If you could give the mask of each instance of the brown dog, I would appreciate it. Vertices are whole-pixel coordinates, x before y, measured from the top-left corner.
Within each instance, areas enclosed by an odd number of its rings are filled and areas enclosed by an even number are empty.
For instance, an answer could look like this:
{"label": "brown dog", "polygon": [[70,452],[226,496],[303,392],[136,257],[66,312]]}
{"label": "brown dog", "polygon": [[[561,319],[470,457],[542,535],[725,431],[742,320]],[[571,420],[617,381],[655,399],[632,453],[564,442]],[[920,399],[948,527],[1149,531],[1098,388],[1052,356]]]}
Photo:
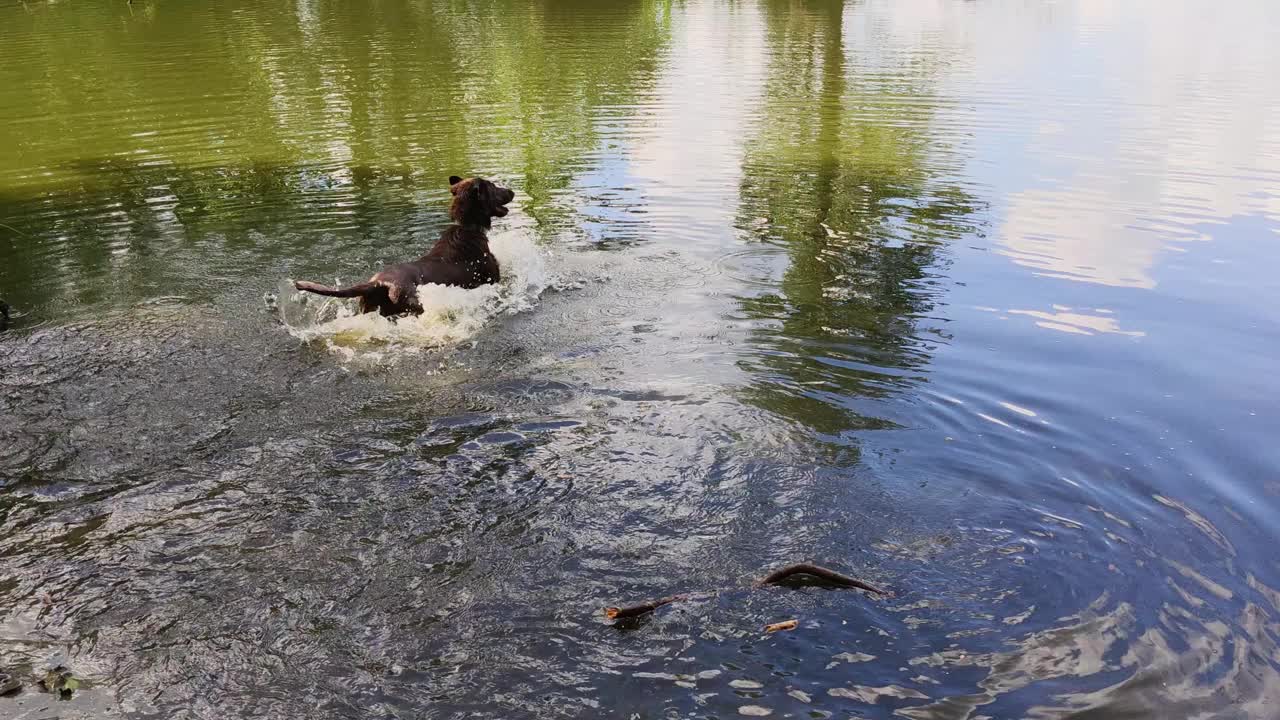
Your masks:
{"label": "brown dog", "polygon": [[463,179],[452,175],[449,180],[453,197],[449,211],[454,223],[445,229],[432,249],[417,260],[387,267],[365,282],[345,288],[332,288],[305,281],[294,282],[295,289],[332,297],[359,298],[360,313],[377,311],[384,316],[394,316],[408,313],[421,314],[423,309],[417,298],[417,286],[430,283],[458,286],[469,289],[500,281],[499,265],[489,249],[486,231],[491,227],[491,218],[505,216],[508,212],[506,205],[514,199],[514,192],[482,178]]}

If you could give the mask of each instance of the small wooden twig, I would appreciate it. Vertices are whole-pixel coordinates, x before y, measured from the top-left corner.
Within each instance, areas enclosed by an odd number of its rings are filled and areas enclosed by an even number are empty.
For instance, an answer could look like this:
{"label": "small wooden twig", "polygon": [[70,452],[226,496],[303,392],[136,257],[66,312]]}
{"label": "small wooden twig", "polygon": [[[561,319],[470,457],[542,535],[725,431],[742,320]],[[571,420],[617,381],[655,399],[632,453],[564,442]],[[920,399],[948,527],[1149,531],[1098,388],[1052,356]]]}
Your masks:
{"label": "small wooden twig", "polygon": [[[789,565],[774,571],[755,583],[754,587],[778,584],[793,576],[802,574],[816,577],[834,586],[860,589],[877,595],[888,595],[886,591],[865,582],[823,567],[807,563],[799,563]],[[612,620],[638,617],[649,613],[663,606],[677,602],[717,595],[716,591],[715,592],[689,593],[669,596],[654,601],[620,607],[606,607],[604,611],[606,618]]]}
{"label": "small wooden twig", "polygon": [[788,630],[792,630],[798,627],[798,620],[793,619],[766,625],[764,629],[765,633],[771,633]]}
{"label": "small wooden twig", "polygon": [[670,596],[653,601],[624,607],[607,607],[604,611],[607,619],[622,619],[640,616],[653,611],[662,606],[690,598],[683,594]]}

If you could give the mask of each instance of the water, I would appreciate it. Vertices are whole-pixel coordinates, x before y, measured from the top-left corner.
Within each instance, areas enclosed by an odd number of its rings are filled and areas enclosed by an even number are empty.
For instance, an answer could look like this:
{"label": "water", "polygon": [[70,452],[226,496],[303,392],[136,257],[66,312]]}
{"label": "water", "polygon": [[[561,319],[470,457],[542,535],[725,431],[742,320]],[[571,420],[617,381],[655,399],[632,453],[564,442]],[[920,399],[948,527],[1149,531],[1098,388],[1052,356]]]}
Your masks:
{"label": "water", "polygon": [[[4,718],[186,718],[732,717],[995,718],[1275,718],[1280,701],[1277,392],[1280,231],[1280,6],[1269,2],[663,2],[224,2],[23,3],[0,6],[0,295],[15,309],[0,341],[0,664],[28,685],[0,703]],[[472,294],[432,288],[426,317],[392,323],[289,291],[290,278],[351,281],[423,251],[444,225],[449,174],[491,175],[519,195],[492,235],[507,282]],[[890,600],[810,587],[748,589],[767,568],[809,558],[893,589]],[[600,609],[680,591],[724,590],[615,628]],[[67,702],[36,691],[31,677],[63,663],[83,682]],[[765,635],[764,624],[795,618],[797,630]]]}

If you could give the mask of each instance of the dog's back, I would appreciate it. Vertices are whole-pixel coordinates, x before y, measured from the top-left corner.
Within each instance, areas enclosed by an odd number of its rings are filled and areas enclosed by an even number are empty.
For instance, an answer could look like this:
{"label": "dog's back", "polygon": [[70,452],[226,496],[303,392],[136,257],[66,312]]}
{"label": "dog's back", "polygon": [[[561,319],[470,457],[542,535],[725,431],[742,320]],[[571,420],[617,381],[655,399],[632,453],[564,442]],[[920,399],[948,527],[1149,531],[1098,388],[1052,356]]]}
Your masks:
{"label": "dog's back", "polygon": [[465,226],[456,225],[446,228],[433,248],[417,262],[430,263],[428,273],[445,280],[426,279],[426,281],[449,285],[458,285],[469,289],[500,281],[500,269],[497,261],[489,248],[487,235],[481,230]]}
{"label": "dog's back", "polygon": [[294,282],[295,289],[333,297],[359,298],[360,313],[377,311],[386,316],[423,312],[416,295],[417,286],[424,284],[452,285],[470,289],[500,281],[500,267],[489,249],[486,231],[490,226],[492,217],[504,217],[507,213],[506,205],[514,198],[514,192],[482,178],[461,179],[455,176],[450,178],[451,192],[454,197],[450,207],[450,214],[455,223],[446,228],[430,251],[417,260],[387,267],[363,283],[345,288],[332,288],[305,281]]}

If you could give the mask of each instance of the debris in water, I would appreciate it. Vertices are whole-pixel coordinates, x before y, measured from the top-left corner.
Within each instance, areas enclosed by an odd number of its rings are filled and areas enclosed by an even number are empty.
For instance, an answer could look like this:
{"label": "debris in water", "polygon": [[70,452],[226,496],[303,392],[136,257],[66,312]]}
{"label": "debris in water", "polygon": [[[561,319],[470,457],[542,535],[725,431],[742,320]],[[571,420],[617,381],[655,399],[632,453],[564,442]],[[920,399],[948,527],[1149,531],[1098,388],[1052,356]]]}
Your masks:
{"label": "debris in water", "polygon": [[8,672],[0,671],[0,696],[4,696],[12,694],[19,690],[22,686],[21,681]]}
{"label": "debris in water", "polygon": [[772,714],[772,710],[764,707],[752,705],[738,707],[738,714],[746,716],[764,717]]}
{"label": "debris in water", "polygon": [[75,691],[79,689],[80,681],[74,677],[69,669],[60,665],[46,671],[44,677],[39,681],[42,688],[47,692],[55,694],[59,700],[70,700]]}
{"label": "debris in water", "polygon": [[757,583],[757,586],[778,584],[795,576],[802,575],[810,575],[818,578],[834,586],[855,588],[879,595],[888,595],[886,591],[863,581],[842,574],[824,567],[808,563],[796,563],[779,569],[771,573]]}
{"label": "debris in water", "polygon": [[794,619],[766,625],[764,629],[766,633],[771,633],[781,631],[787,631],[792,630],[798,627],[798,620]]}
{"label": "debris in water", "polygon": [[664,605],[679,601],[691,599],[695,595],[683,594],[670,596],[653,601],[625,607],[607,607],[604,611],[607,619],[622,619],[634,617],[646,614]]}
{"label": "debris in water", "polygon": [[[808,563],[798,563],[783,567],[770,573],[755,583],[754,587],[780,584],[796,576],[812,576],[831,586],[859,589],[876,595],[890,595],[886,591],[863,581],[837,572],[824,567]],[[649,602],[629,606],[615,607],[605,607],[604,612],[606,617],[611,620],[637,617],[651,612],[662,606],[680,601],[715,596],[715,592],[673,595]]]}

